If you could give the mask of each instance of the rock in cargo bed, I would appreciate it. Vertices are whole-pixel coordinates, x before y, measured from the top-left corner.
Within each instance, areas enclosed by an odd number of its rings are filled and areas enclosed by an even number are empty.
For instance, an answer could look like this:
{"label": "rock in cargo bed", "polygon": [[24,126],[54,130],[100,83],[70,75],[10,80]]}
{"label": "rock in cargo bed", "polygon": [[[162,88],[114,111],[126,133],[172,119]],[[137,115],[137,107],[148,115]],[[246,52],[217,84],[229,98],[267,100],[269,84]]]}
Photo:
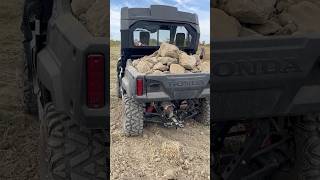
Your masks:
{"label": "rock in cargo bed", "polygon": [[212,55],[213,61],[212,61],[214,85],[212,98],[214,103],[215,110],[214,117],[214,121],[248,119],[255,118],[303,114],[311,112],[320,112],[320,65],[319,67],[320,54],[319,50],[320,44],[320,36],[315,34],[314,35],[294,37],[258,38],[214,41],[214,46]]}

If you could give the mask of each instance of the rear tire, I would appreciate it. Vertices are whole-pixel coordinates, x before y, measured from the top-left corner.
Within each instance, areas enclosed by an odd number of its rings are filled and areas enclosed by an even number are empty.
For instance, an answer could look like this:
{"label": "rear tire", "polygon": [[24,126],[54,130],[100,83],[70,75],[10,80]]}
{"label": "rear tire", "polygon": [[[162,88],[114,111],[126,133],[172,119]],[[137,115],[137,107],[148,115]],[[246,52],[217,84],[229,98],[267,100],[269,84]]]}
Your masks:
{"label": "rear tire", "polygon": [[200,100],[201,105],[200,106],[200,110],[201,110],[199,115],[196,116],[196,121],[197,121],[204,124],[204,125],[209,126],[210,126],[210,102],[209,98],[205,98],[205,99]]}
{"label": "rear tire", "polygon": [[106,135],[104,130],[90,130],[80,126],[66,115],[56,111],[54,106],[51,102],[45,105],[43,119],[41,120],[40,137],[40,179],[58,180],[62,180],[66,179],[71,180],[85,179],[87,180],[100,179],[102,180],[107,178],[107,169],[106,164],[107,158]]}
{"label": "rear tire", "polygon": [[294,172],[296,173],[294,177],[297,177],[296,180],[316,180],[320,179],[320,114],[312,114],[305,116],[296,122],[294,132],[296,147],[296,153],[295,168]]}
{"label": "rear tire", "polygon": [[22,22],[21,29],[24,35],[23,48],[24,46],[24,53],[21,62],[18,67],[19,75],[17,78],[19,78],[18,85],[21,91],[21,102],[22,110],[27,113],[33,115],[37,115],[38,113],[37,97],[35,93],[34,94],[32,71],[31,66],[32,68],[32,52],[34,48],[34,45],[31,45],[35,42],[35,38],[33,37],[32,30],[30,26],[31,23],[35,23],[36,16],[39,14],[39,6],[38,1],[32,0],[28,0],[30,1],[25,1],[24,5],[24,9]]}
{"label": "rear tire", "polygon": [[122,95],[120,90],[121,84],[120,86],[121,77],[119,77],[121,64],[121,61],[118,61],[117,64],[117,77],[116,86],[117,96],[118,98],[122,98]]}
{"label": "rear tire", "polygon": [[20,64],[20,66],[18,70],[19,71],[18,74],[19,74],[17,78],[19,79],[19,85],[18,83],[19,88],[21,91],[20,101],[21,103],[21,107],[24,112],[33,115],[37,115],[38,113],[37,97],[36,96],[34,93],[33,87],[33,83],[32,79],[29,78],[29,72],[26,60],[24,58]]}
{"label": "rear tire", "polygon": [[118,77],[117,79],[116,86],[117,96],[118,98],[122,98],[122,95],[120,89],[120,83]]}
{"label": "rear tire", "polygon": [[144,110],[142,104],[141,104],[137,102],[132,98],[128,97],[127,93],[126,95],[125,93],[122,98],[123,100],[123,118],[122,116],[123,122],[123,129],[126,136],[138,136],[143,134],[144,114]]}

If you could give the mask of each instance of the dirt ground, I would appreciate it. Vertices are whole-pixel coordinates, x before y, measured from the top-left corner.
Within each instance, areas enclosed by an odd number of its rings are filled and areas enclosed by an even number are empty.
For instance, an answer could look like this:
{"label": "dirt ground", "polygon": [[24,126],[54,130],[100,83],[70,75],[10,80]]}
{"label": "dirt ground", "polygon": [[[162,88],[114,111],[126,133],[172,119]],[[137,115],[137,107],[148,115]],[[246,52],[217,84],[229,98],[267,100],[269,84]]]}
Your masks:
{"label": "dirt ground", "polygon": [[16,70],[18,63],[22,56],[22,47],[21,43],[22,39],[20,31],[20,24],[22,9],[22,4],[23,0],[11,0],[9,1],[1,1],[0,6],[1,11],[0,12],[0,179],[17,180],[38,179],[38,161],[37,157],[38,149],[38,131],[39,127],[36,118],[24,114],[20,111],[18,97],[19,93],[19,89],[17,85]]}
{"label": "dirt ground", "polygon": [[[111,105],[111,132],[112,142],[111,155],[112,179],[157,179],[174,177],[180,179],[209,179],[209,127],[190,121],[186,123],[186,127],[182,129],[167,129],[153,124],[147,126],[143,137],[135,138],[127,138],[122,135],[121,126],[121,101],[115,96],[115,69],[116,61],[120,53],[119,46],[111,46]],[[21,59],[22,55],[22,38],[20,30],[20,26],[23,0],[11,0],[0,2],[0,23],[0,180],[28,180],[39,179],[38,174],[38,148],[39,126],[37,118],[24,114],[20,109],[19,102],[19,98],[21,91],[18,86],[18,80],[16,70]]]}
{"label": "dirt ground", "polygon": [[[111,68],[110,74],[111,90],[111,158],[111,179],[169,179],[173,178],[180,179],[209,179],[210,174],[210,128],[193,121],[186,122],[186,127],[181,129],[169,128],[165,128],[156,124],[148,124],[144,129],[144,133],[143,137],[125,137],[122,133],[121,117],[122,113],[121,104],[121,100],[116,97],[116,63],[120,53],[120,47],[114,43],[111,43]],[[209,60],[209,46],[206,49],[206,59]]]}

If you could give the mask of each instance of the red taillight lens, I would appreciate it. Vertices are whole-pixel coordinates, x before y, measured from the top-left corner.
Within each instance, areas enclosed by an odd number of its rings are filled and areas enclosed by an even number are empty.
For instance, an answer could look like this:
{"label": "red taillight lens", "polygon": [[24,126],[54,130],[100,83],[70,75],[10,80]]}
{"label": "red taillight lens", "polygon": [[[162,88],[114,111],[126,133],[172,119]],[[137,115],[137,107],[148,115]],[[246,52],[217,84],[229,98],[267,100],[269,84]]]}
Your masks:
{"label": "red taillight lens", "polygon": [[87,58],[87,106],[90,108],[100,108],[104,106],[105,102],[105,70],[104,66],[105,64],[103,55],[89,55]]}
{"label": "red taillight lens", "polygon": [[142,96],[143,94],[143,79],[137,79],[136,82],[136,92],[137,96]]}

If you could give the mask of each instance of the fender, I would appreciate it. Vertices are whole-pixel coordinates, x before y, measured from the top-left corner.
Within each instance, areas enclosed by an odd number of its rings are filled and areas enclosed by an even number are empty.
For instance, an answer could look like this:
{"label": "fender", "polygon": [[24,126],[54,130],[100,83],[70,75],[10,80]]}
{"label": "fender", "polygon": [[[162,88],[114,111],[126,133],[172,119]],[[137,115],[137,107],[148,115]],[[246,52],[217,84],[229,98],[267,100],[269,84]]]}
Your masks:
{"label": "fender", "polygon": [[[85,125],[87,128],[102,129],[106,127],[109,112],[109,92],[105,91],[105,99],[106,97],[105,107],[94,109],[87,108],[87,96],[86,89],[87,85],[86,64],[87,55],[96,54],[103,55],[105,59],[105,69],[109,70],[109,38],[97,37],[92,36],[84,26],[75,18],[71,12],[70,1],[56,0],[54,2],[53,14],[49,21],[48,25],[47,40],[46,45],[37,55],[37,76],[42,85],[50,92],[52,101],[55,105],[57,111],[64,112],[74,119],[79,120],[79,124]],[[105,83],[106,89],[108,89],[109,83],[109,79],[105,77]]]}

